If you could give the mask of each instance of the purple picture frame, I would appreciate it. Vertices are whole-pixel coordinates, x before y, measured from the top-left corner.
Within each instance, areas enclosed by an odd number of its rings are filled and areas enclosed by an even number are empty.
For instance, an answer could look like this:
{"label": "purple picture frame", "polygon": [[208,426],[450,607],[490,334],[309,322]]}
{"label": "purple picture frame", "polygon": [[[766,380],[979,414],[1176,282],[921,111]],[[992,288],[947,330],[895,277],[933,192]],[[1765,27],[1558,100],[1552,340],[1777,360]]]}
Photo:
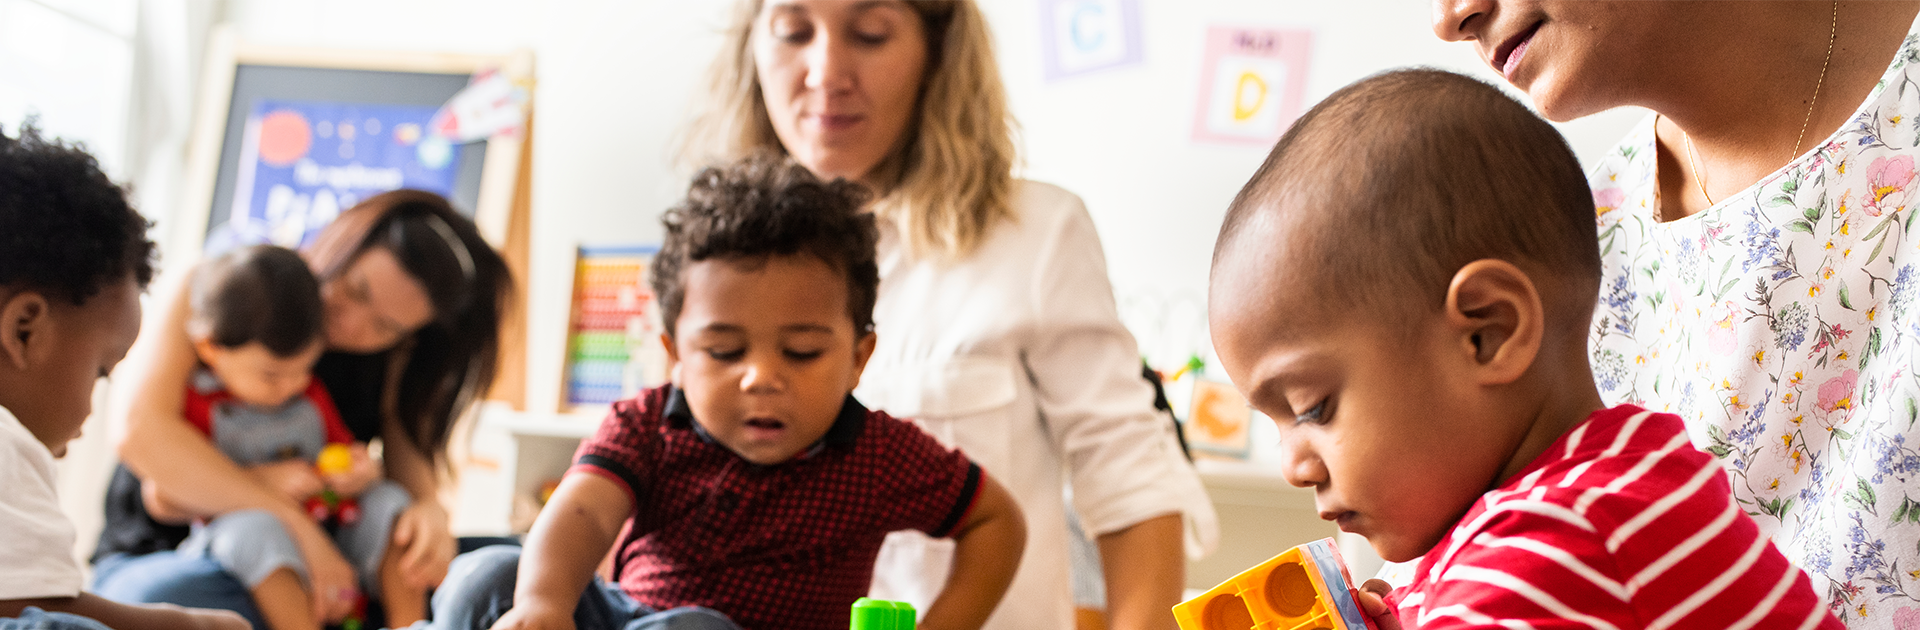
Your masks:
{"label": "purple picture frame", "polygon": [[1049,82],[1116,68],[1142,64],[1144,58],[1139,0],[1041,0],[1040,5],[1041,46],[1044,79]]}

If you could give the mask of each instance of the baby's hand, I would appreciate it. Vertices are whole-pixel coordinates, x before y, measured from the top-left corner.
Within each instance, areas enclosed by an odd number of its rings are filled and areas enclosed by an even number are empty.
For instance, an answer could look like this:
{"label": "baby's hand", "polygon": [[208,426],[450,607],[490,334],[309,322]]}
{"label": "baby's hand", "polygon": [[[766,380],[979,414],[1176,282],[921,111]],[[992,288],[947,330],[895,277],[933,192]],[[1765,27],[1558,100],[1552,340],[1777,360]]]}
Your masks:
{"label": "baby's hand", "polygon": [[1358,590],[1357,597],[1365,613],[1379,630],[1402,630],[1402,626],[1396,612],[1384,601],[1386,596],[1393,589],[1387,582],[1377,579],[1368,579]]}
{"label": "baby's hand", "polygon": [[364,443],[353,443],[347,447],[351,457],[351,464],[344,472],[321,474],[326,486],[343,497],[356,497],[382,478],[381,463],[371,457]]}
{"label": "baby's hand", "polygon": [[296,503],[302,502],[320,492],[324,487],[323,480],[309,463],[296,459],[291,459],[272,463],[255,465],[248,467],[248,472],[262,484]]}

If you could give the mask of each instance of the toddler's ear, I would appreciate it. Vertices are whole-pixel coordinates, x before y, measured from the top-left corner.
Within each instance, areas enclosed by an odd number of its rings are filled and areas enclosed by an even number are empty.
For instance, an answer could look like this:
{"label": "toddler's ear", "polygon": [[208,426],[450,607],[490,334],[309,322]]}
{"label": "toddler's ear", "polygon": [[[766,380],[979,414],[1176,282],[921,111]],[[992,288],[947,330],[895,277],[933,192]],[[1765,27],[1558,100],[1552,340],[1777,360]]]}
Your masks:
{"label": "toddler's ear", "polygon": [[856,341],[853,371],[853,380],[856,386],[864,373],[864,370],[872,356],[877,346],[877,333],[867,332]]}
{"label": "toddler's ear", "polygon": [[20,291],[7,296],[0,303],[0,359],[5,361],[17,370],[26,370],[30,361],[29,347],[43,337],[51,325],[50,317],[51,305],[42,293],[35,291]]}
{"label": "toddler's ear", "polygon": [[669,381],[677,386],[681,384],[680,373],[680,361],[678,355],[678,348],[671,335],[663,333],[659,335],[659,343],[664,347],[667,358],[667,364],[669,375]]}
{"label": "toddler's ear", "polygon": [[1538,290],[1525,272],[1507,261],[1483,258],[1463,266],[1454,276],[1448,291],[1443,313],[1448,325],[1458,336],[1460,350],[1470,356],[1477,381],[1484,385],[1507,384],[1519,379],[1530,367],[1540,351],[1544,326],[1544,310]]}
{"label": "toddler's ear", "polygon": [[218,361],[223,349],[212,341],[209,337],[190,331],[189,335],[191,346],[199,359],[210,365]]}

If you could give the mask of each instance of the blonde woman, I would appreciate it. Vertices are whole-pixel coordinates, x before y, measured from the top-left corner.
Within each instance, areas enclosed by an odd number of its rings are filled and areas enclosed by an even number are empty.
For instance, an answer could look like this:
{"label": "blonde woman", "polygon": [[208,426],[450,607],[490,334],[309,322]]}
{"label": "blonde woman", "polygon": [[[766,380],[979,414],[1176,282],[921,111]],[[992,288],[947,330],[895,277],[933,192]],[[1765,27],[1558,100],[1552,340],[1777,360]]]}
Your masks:
{"label": "blonde woman", "polygon": [[[1153,411],[1151,387],[1140,378],[1137,346],[1117,316],[1098,236],[1080,199],[1057,187],[1013,178],[1013,130],[984,18],[972,2],[838,2],[827,0],[743,0],[712,76],[708,108],[695,125],[684,156],[698,164],[739,159],[759,150],[781,151],[819,175],[862,182],[879,195],[881,288],[875,313],[878,346],[856,396],[868,406],[917,421],[941,441],[960,447],[1012,491],[1028,518],[1029,543],[1015,582],[987,628],[1071,628],[1073,624],[1062,486],[1072,487],[1072,504],[1103,555],[1111,623],[1114,628],[1173,628],[1169,607],[1179,601],[1183,582],[1183,530],[1196,552],[1213,544],[1214,514],[1195,473],[1181,455],[1167,423]],[[874,595],[925,604],[944,583],[952,544],[896,532],[876,566]]]}

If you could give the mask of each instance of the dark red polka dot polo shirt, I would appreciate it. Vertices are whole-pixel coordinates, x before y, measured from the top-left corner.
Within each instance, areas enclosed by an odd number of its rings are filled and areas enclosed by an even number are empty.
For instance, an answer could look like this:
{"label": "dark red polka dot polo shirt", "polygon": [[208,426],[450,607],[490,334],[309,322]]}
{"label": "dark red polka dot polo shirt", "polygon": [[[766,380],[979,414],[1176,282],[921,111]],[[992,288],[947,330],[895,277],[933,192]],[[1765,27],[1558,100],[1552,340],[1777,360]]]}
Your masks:
{"label": "dark red polka dot polo shirt", "polygon": [[852,603],[867,592],[875,559],[887,533],[911,528],[939,538],[951,534],[977,499],[982,471],[962,454],[945,447],[911,423],[863,407],[850,396],[823,441],[793,461],[765,467],[748,462],[699,431],[683,396],[669,385],[615,404],[597,434],[580,445],[572,472],[602,474],[627,490],[636,509],[619,541],[614,572],[623,590],[640,603],[660,610],[696,604],[724,612],[746,629],[846,629]]}

